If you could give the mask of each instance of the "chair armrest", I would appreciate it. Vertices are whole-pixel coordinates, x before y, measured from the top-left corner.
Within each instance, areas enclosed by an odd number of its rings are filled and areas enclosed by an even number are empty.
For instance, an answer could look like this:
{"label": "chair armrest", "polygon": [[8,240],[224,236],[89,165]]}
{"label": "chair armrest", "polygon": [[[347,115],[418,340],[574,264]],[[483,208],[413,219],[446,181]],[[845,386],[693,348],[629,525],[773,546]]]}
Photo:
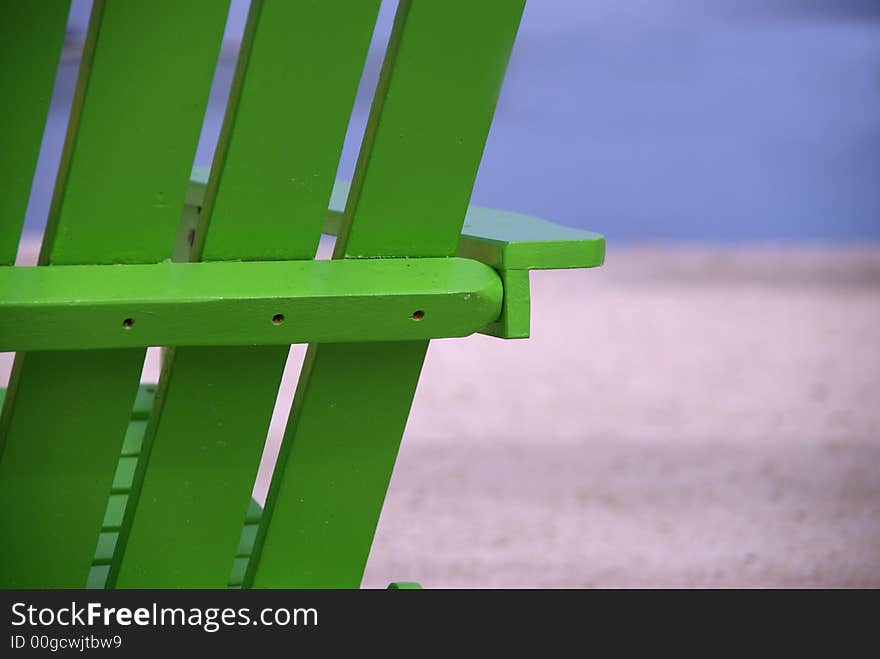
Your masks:
{"label": "chair armrest", "polygon": [[[559,225],[542,219],[521,214],[476,206],[470,206],[467,211],[457,250],[456,256],[478,260],[498,270],[536,270],[598,267],[604,263],[605,239],[600,234]],[[324,229],[325,234],[337,235],[350,185],[347,181],[336,180]]]}
{"label": "chair armrest", "polygon": [[[527,338],[529,334],[530,301],[528,272],[532,270],[587,268],[600,266],[604,263],[605,239],[601,234],[555,224],[545,220],[517,213],[474,206],[468,208],[455,256],[481,261],[499,272],[504,286],[504,295],[501,318],[480,332],[501,338]],[[338,236],[350,187],[350,182],[337,180],[334,186],[322,233]],[[185,202],[191,206],[201,206],[209,172],[208,167],[195,167]]]}

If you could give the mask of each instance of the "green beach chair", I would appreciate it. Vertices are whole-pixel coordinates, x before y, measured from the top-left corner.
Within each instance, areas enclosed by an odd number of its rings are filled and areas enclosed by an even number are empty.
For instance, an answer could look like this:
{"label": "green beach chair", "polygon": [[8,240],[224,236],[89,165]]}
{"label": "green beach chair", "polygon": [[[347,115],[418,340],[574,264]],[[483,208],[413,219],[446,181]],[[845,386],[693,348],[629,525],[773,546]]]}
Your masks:
{"label": "green beach chair", "polygon": [[[0,588],[276,588],[359,587],[429,340],[481,332],[506,339],[529,336],[529,270],[600,266],[604,257],[603,237],[516,214],[467,206],[524,5],[521,0],[400,0],[352,183],[333,181],[380,0],[252,0],[217,150],[211,168],[191,170],[229,7],[220,0],[94,0],[61,163],[38,267],[13,266],[65,32],[70,0],[2,1],[0,97],[0,351],[17,352],[0,421]],[[310,344],[264,509],[250,498],[290,344]],[[159,384],[139,384],[148,346],[164,347]],[[333,260],[314,259],[321,233],[337,235]]]}

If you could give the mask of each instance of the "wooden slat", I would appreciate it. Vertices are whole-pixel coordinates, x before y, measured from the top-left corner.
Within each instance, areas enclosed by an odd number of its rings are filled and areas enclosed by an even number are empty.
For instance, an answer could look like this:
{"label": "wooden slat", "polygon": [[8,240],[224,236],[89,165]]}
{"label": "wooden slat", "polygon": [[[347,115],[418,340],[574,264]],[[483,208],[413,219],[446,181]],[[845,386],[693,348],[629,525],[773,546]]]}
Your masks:
{"label": "wooden slat", "polygon": [[[378,10],[378,2],[266,0],[252,3],[231,98],[209,182],[193,255],[204,260],[238,260],[311,259],[315,254],[350,113]],[[215,348],[177,348],[167,359],[160,382],[160,402],[148,427],[142,471],[135,484],[136,509],[123,526],[123,556],[110,575],[117,587],[227,587],[287,353],[288,346]]]}
{"label": "wooden slat", "polygon": [[[351,257],[400,256],[449,256],[454,252],[524,3],[507,0],[474,3],[469,0],[419,2],[401,1],[349,198],[336,255]],[[244,584],[256,587],[355,587],[359,586],[428,343],[420,342],[360,344],[326,344],[310,346]]]}
{"label": "wooden slat", "polygon": [[[534,216],[478,206],[469,206],[455,252],[456,256],[478,260],[498,270],[535,270],[589,268],[601,266],[605,260],[605,237],[595,232],[557,224]],[[325,216],[322,232],[327,235],[339,236],[345,206],[351,187],[350,181],[337,179],[334,184],[329,207]],[[193,169],[188,196],[188,205],[185,211],[186,221],[181,223],[181,228],[187,225],[194,230],[198,220],[196,209],[204,197],[209,168],[197,167]],[[412,218],[412,222],[420,222],[421,216]],[[185,243],[183,234],[179,242]]]}
{"label": "wooden slat", "polygon": [[[103,526],[97,542],[93,562],[85,588],[105,589],[119,534],[118,525]],[[249,504],[237,551],[235,561],[228,586],[235,588],[240,587],[245,567],[249,558],[262,509],[252,498]],[[140,409],[135,409],[126,432],[126,443],[117,470],[117,477],[122,473],[128,474],[132,464],[138,461],[145,422],[141,420]],[[115,500],[120,499],[127,499],[131,485],[126,479],[118,484],[114,481],[114,494],[108,503],[109,514],[104,518],[111,522],[114,515]],[[139,386],[138,395],[139,400],[151,404],[155,393],[155,385],[148,384]],[[6,390],[0,389],[0,401]]]}
{"label": "wooden slat", "polygon": [[0,100],[0,184],[0,266],[14,264],[21,229],[23,224],[51,98],[71,0],[47,0],[39,3],[4,0],[0,4]]}
{"label": "wooden slat", "polygon": [[176,263],[100,266],[57,266],[49,268],[0,268],[0,350],[45,350],[141,347],[156,345],[198,346],[277,345],[294,343],[424,339],[468,335],[498,318],[503,292],[497,271],[475,260],[455,258],[389,259]]}
{"label": "wooden slat", "polygon": [[[530,270],[598,267],[604,263],[605,241],[601,234],[557,224],[539,218],[511,212],[469,205],[455,254],[461,257],[475,259],[500,270]],[[323,230],[327,235],[338,235],[351,185],[345,180],[336,180]],[[194,171],[191,188],[195,196],[202,172]],[[420,218],[411,218],[417,222]]]}
{"label": "wooden slat", "polygon": [[[157,262],[170,257],[229,6],[215,0],[118,2],[95,1],[41,259],[41,264],[64,264]],[[0,537],[0,584],[4,587],[81,587],[85,584],[136,391],[144,355],[144,349],[18,354],[0,426]]]}

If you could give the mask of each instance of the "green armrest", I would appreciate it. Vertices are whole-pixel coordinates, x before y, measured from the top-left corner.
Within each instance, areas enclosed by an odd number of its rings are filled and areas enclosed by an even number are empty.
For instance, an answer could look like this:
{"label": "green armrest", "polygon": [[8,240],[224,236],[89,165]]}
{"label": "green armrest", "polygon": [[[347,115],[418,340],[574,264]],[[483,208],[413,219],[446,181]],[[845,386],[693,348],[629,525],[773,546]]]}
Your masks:
{"label": "green armrest", "polygon": [[[478,260],[498,270],[536,270],[598,267],[604,263],[605,238],[597,233],[564,226],[531,216],[476,206],[470,206],[467,212],[456,256]],[[322,231],[328,235],[338,235],[350,186],[348,181],[336,180]],[[210,168],[202,166],[193,168],[190,187],[186,199],[187,205],[200,206],[204,195]]]}
{"label": "green armrest", "polygon": [[[558,225],[532,216],[475,206],[468,208],[457,250],[456,256],[478,260],[498,270],[535,270],[597,267],[604,263],[605,241],[601,234]],[[324,225],[324,233],[337,236],[350,186],[348,181],[336,180],[331,197],[328,216]]]}
{"label": "green armrest", "polygon": [[[529,334],[530,300],[528,272],[532,270],[587,268],[600,266],[604,263],[605,239],[601,234],[559,225],[545,220],[517,213],[474,206],[468,208],[455,256],[473,259],[485,263],[499,272],[504,286],[504,297],[501,316],[498,320],[482,329],[481,333],[502,338],[527,338]],[[350,185],[349,181],[337,180],[334,186],[322,233],[335,236],[339,233],[346,201],[349,195]],[[200,207],[204,196],[209,174],[209,167],[195,167],[192,172],[191,183],[186,199],[188,206]],[[195,229],[196,213],[191,213],[191,226],[184,226],[176,252],[188,250],[184,237]]]}
{"label": "green armrest", "polygon": [[[475,206],[470,206],[467,211],[460,239],[457,247],[456,256],[478,260],[496,269],[500,274],[504,289],[501,315],[498,320],[482,329],[480,333],[506,339],[528,338],[530,331],[530,299],[529,270],[542,270],[598,267],[604,263],[605,239],[600,234],[559,225],[539,218],[516,213]],[[337,180],[334,186],[328,215],[324,224],[324,233],[337,236],[350,186],[349,182]]]}

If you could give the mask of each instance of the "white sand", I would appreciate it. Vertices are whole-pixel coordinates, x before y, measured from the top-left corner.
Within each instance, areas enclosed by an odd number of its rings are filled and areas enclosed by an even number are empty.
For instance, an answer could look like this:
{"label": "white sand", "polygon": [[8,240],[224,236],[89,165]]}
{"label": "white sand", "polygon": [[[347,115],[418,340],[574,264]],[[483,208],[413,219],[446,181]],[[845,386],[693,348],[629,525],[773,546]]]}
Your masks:
{"label": "white sand", "polygon": [[[391,580],[417,580],[428,586],[880,586],[880,250],[740,249],[609,249],[609,264],[598,270],[533,274],[533,339],[506,342],[485,337],[433,342],[365,576],[365,585],[383,587]],[[288,404],[296,374],[289,372],[279,410]],[[270,434],[274,445],[283,425],[279,416]],[[256,489],[265,492],[265,472]]]}
{"label": "white sand", "polygon": [[365,578],[366,585],[381,586],[391,579],[414,579],[428,586],[633,586],[880,585],[880,252],[785,250],[617,250],[611,247],[607,266],[600,270],[533,274],[533,339],[512,343],[480,337],[432,344]]}

